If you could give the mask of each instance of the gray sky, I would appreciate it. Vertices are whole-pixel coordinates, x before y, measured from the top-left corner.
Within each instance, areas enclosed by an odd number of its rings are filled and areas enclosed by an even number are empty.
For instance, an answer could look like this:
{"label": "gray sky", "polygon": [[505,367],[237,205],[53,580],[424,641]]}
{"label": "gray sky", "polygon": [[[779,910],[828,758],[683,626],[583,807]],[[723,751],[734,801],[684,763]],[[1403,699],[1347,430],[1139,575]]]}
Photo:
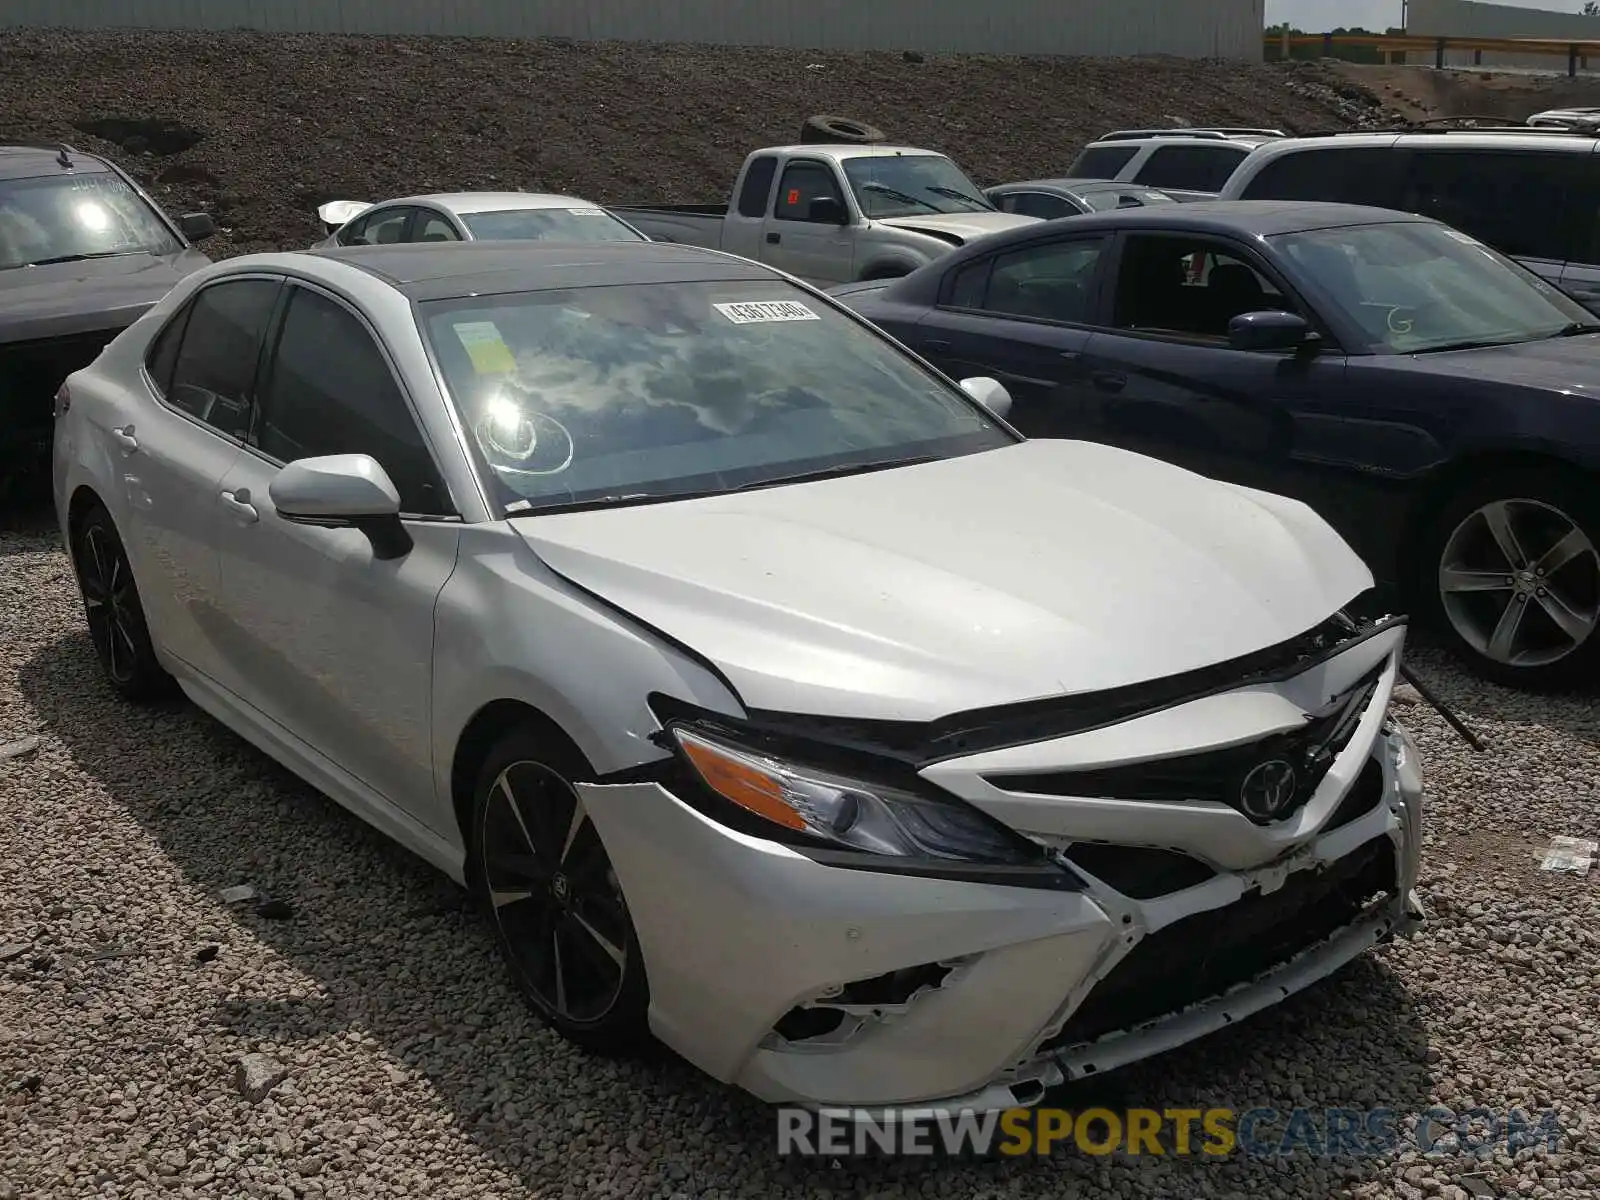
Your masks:
{"label": "gray sky", "polygon": [[[1332,28],[1357,26],[1379,30],[1400,24],[1401,0],[1266,0],[1266,17],[1268,25],[1286,21],[1309,32],[1321,32]],[[1498,0],[1499,3],[1557,11],[1577,12],[1582,9],[1582,0]]]}

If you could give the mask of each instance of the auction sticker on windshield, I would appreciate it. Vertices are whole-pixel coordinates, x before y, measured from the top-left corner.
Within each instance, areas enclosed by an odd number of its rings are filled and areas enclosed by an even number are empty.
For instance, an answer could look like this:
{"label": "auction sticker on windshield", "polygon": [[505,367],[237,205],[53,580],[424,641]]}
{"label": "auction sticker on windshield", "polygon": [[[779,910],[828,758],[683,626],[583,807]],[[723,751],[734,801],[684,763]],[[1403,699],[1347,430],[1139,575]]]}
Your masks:
{"label": "auction sticker on windshield", "polygon": [[479,374],[497,374],[516,371],[516,363],[513,355],[494,323],[488,321],[459,323],[454,326],[455,333],[471,359],[475,372]]}
{"label": "auction sticker on windshield", "polygon": [[796,301],[752,301],[748,302],[717,303],[712,306],[734,324],[820,320],[820,316],[804,304]]}

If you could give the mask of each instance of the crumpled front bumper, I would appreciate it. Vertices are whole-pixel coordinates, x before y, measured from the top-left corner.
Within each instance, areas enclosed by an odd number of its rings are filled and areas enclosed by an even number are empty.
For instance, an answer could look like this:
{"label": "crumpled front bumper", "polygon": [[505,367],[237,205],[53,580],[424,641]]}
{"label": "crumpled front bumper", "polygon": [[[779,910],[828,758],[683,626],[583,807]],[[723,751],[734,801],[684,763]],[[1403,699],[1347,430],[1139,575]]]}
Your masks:
{"label": "crumpled front bumper", "polygon": [[[1382,796],[1364,816],[1312,839],[1262,869],[1225,872],[1204,884],[1141,904],[1117,893],[1048,891],[837,868],[817,863],[785,847],[723,828],[656,783],[582,785],[583,799],[606,845],[628,898],[649,979],[651,1027],[663,1041],[708,1073],[768,1101],[871,1111],[878,1119],[909,1111],[1005,1108],[1035,1103],[1051,1084],[1156,1055],[1240,1019],[1322,979],[1390,935],[1407,932],[1424,916],[1413,895],[1420,847],[1422,782],[1413,745],[1401,729],[1386,722],[1368,752],[1382,769]],[[1201,912],[1223,910],[1256,887],[1269,894],[1298,872],[1335,863],[1376,839],[1386,839],[1393,856],[1393,895],[1334,934],[1223,995],[1086,1044],[1040,1048],[1151,927]],[[938,986],[885,1008],[840,1043],[787,1042],[772,1031],[787,1012],[844,984],[934,962],[951,967]]]}

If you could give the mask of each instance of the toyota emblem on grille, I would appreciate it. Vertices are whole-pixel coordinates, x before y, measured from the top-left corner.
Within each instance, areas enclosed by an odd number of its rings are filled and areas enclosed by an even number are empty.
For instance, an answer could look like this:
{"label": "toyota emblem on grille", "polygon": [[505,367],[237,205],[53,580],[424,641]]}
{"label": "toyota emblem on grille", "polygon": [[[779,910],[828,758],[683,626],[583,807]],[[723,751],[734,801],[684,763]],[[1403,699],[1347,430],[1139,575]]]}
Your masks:
{"label": "toyota emblem on grille", "polygon": [[1241,806],[1247,814],[1259,820],[1271,819],[1288,807],[1295,797],[1297,782],[1296,771],[1292,764],[1281,759],[1273,759],[1258,764],[1245,775],[1240,786],[1239,797]]}

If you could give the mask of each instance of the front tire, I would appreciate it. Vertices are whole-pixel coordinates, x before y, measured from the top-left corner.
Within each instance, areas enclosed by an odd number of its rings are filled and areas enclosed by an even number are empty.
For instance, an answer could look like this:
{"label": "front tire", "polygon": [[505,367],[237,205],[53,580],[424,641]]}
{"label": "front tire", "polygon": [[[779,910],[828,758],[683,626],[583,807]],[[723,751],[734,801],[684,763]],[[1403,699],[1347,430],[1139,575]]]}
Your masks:
{"label": "front tire", "polygon": [[498,948],[527,1004],[567,1039],[591,1052],[607,1055],[637,1054],[650,1046],[647,981],[637,935],[615,870],[574,784],[593,775],[581,754],[530,727],[513,731],[492,749],[477,777],[468,850],[468,882],[490,920]]}
{"label": "front tire", "polygon": [[1600,490],[1592,479],[1555,467],[1548,469],[1521,468],[1497,472],[1460,490],[1441,507],[1422,540],[1419,593],[1437,628],[1455,654],[1480,676],[1528,691],[1557,689],[1595,679],[1600,671]]}
{"label": "front tire", "polygon": [[112,518],[104,507],[96,503],[73,529],[72,557],[91,637],[106,680],[126,699],[142,703],[170,698],[177,690],[175,682],[157,660],[129,560]]}

